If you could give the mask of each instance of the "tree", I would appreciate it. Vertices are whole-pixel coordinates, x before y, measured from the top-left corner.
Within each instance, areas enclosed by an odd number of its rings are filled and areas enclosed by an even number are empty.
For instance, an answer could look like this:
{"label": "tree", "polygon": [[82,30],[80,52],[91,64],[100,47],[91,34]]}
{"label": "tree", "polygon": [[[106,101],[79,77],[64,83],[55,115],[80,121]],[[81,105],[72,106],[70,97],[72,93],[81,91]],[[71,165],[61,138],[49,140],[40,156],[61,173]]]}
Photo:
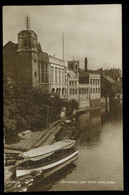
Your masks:
{"label": "tree", "polygon": [[69,100],[66,104],[66,112],[67,116],[71,116],[72,112],[73,114],[74,109],[78,109],[78,102],[74,99]]}
{"label": "tree", "polygon": [[40,89],[25,87],[22,86],[15,82],[11,80],[8,76],[4,75],[4,126],[5,136],[6,140],[13,138],[20,132],[24,131],[28,129],[36,131],[37,130],[41,130],[46,127],[46,121],[51,122],[52,122],[60,118],[60,113],[62,108],[65,104],[65,101],[61,99],[60,98],[59,96],[55,96],[52,98],[49,93],[45,93]]}

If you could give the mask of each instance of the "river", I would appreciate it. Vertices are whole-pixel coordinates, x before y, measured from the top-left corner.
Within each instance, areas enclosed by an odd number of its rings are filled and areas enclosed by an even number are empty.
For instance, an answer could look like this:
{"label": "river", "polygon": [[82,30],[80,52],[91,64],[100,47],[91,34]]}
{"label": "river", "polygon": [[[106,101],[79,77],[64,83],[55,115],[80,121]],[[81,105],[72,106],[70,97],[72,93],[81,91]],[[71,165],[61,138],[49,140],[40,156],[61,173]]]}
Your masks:
{"label": "river", "polygon": [[84,191],[119,190],[123,190],[123,140],[122,117],[122,111],[121,106],[112,108],[107,107],[101,110],[91,111],[92,112],[87,112],[78,116],[78,121],[80,132],[77,141],[77,145],[79,150],[78,157],[77,161],[72,165],[63,170],[60,174],[55,174],[50,182],[44,188],[43,181],[33,189],[35,191]]}

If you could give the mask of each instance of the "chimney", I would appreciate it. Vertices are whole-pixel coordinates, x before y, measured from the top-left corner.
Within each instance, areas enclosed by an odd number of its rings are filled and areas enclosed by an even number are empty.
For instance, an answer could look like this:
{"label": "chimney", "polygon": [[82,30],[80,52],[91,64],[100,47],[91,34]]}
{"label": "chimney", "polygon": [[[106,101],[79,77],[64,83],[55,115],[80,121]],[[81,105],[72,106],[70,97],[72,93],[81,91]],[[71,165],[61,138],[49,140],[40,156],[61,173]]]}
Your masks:
{"label": "chimney", "polygon": [[84,64],[85,68],[85,73],[88,69],[87,66],[88,60],[87,62],[87,58],[85,58],[85,63],[84,61],[85,65]]}

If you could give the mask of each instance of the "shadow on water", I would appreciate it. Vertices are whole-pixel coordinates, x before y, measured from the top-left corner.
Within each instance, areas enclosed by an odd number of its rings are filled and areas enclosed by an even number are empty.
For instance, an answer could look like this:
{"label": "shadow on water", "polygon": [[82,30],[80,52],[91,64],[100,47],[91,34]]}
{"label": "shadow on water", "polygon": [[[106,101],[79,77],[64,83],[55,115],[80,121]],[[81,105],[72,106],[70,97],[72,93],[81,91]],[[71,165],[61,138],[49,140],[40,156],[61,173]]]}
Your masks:
{"label": "shadow on water", "polygon": [[[49,191],[54,184],[55,184],[62,179],[66,179],[65,178],[68,174],[72,173],[72,171],[76,169],[77,165],[76,164],[76,160],[72,162],[63,167],[64,168],[59,169],[52,174],[49,175],[44,178],[43,178],[39,180],[38,178],[38,182],[35,182],[33,186],[28,189],[28,191],[32,192],[33,191]],[[47,174],[47,173],[48,172],[44,173]]]}

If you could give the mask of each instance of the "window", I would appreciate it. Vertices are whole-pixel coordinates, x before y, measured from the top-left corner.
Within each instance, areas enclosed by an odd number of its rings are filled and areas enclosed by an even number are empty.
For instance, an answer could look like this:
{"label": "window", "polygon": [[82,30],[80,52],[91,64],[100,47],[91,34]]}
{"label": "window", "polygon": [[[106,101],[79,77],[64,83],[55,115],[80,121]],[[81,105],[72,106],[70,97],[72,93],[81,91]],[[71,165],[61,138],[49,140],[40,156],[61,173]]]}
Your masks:
{"label": "window", "polygon": [[41,67],[41,82],[44,82],[44,64],[42,62]]}
{"label": "window", "polygon": [[34,57],[34,61],[36,64],[36,59]]}
{"label": "window", "polygon": [[57,68],[55,68],[55,83],[57,83]]}
{"label": "window", "polygon": [[98,78],[98,84],[99,86],[99,81],[100,81]]}
{"label": "window", "polygon": [[51,67],[51,81],[53,84],[53,67]]}
{"label": "window", "polygon": [[61,83],[61,72],[59,68],[59,83]]}
{"label": "window", "polygon": [[70,89],[70,94],[72,94],[72,89]]}
{"label": "window", "polygon": [[47,83],[48,79],[47,71],[45,75],[46,81]]}
{"label": "window", "polygon": [[64,72],[62,72],[62,83],[64,83],[64,78],[65,80],[64,73]]}
{"label": "window", "polygon": [[91,94],[92,92],[92,87],[91,89]]}
{"label": "window", "polygon": [[37,77],[37,72],[34,72],[34,76]]}
{"label": "window", "polygon": [[92,84],[92,79],[90,79],[90,84]]}
{"label": "window", "polygon": [[44,72],[41,71],[41,82],[44,82]]}
{"label": "window", "polygon": [[97,87],[96,89],[96,94],[97,92]]}
{"label": "window", "polygon": [[63,87],[62,91],[62,95],[66,94],[65,93],[65,89]]}

